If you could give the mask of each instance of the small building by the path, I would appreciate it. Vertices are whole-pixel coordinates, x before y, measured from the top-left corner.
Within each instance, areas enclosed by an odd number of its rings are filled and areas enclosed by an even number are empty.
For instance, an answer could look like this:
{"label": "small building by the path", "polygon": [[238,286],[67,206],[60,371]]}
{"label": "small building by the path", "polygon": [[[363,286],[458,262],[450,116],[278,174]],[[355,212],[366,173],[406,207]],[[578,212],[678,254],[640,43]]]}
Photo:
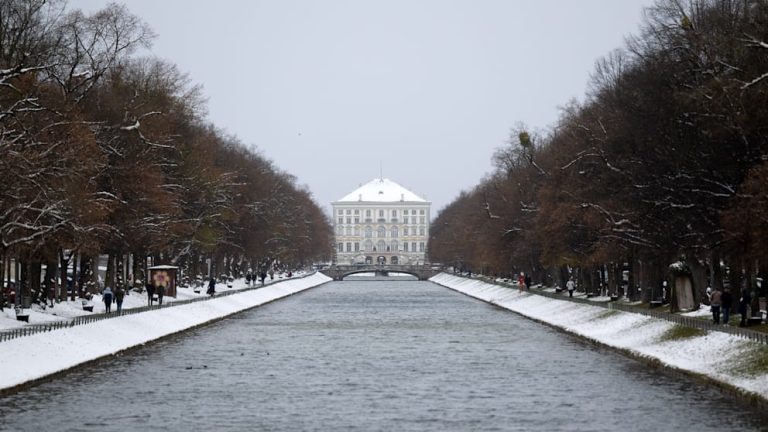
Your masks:
{"label": "small building by the path", "polygon": [[176,298],[177,293],[176,291],[178,267],[167,265],[160,265],[156,266],[148,267],[149,275],[149,281],[156,286],[165,286],[165,295]]}

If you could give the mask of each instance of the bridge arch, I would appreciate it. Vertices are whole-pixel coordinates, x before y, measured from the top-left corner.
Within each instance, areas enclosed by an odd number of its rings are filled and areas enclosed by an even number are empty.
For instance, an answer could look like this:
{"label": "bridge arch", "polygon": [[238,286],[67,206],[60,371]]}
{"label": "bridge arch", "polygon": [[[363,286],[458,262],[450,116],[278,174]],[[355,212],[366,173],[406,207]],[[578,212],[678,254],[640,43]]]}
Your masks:
{"label": "bridge arch", "polygon": [[416,277],[420,280],[426,280],[442,271],[438,268],[434,268],[428,265],[397,265],[393,264],[385,265],[355,264],[357,265],[334,265],[326,269],[320,271],[335,280],[342,280],[346,277],[354,274],[363,273],[375,273],[379,274],[398,273],[403,273],[412,275]]}

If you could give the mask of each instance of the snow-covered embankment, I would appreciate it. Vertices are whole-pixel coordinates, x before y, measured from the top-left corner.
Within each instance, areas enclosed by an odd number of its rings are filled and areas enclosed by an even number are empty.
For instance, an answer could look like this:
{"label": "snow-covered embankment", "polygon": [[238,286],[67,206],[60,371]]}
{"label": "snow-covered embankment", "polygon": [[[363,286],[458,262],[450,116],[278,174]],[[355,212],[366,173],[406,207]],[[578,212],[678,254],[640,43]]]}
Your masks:
{"label": "snow-covered embankment", "polygon": [[332,279],[320,273],[299,279],[290,279],[261,288],[219,298],[103,320],[93,323],[19,338],[0,344],[0,393],[22,385],[71,368],[83,363],[114,354],[127,349],[225,317],[322,284]]}
{"label": "snow-covered embankment", "polygon": [[536,320],[543,322],[604,345],[619,349],[634,356],[657,361],[682,371],[687,372],[752,396],[759,396],[764,404],[768,399],[768,373],[752,370],[747,362],[753,361],[756,355],[764,352],[765,347],[738,337],[719,332],[711,332],[693,337],[671,338],[663,337],[677,325],[663,320],[637,314],[611,310],[600,307],[553,299],[526,293],[477,280],[458,277],[443,273],[433,277],[430,281]]}

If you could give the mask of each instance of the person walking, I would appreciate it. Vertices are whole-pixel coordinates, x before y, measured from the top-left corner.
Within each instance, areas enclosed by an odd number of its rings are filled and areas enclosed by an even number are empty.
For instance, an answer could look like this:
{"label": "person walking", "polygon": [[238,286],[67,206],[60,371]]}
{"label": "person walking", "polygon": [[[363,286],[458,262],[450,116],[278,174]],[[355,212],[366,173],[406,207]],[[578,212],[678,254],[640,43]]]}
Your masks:
{"label": "person walking", "polygon": [[720,324],[720,318],[722,299],[722,293],[719,289],[715,288],[711,293],[710,298],[710,305],[713,318],[713,324]]}
{"label": "person walking", "polygon": [[158,285],[156,289],[158,297],[158,302],[159,306],[162,306],[163,302],[163,298],[165,293],[165,286],[163,285]]}
{"label": "person walking", "polygon": [[252,275],[250,271],[246,274],[245,278],[247,286],[249,286],[250,288],[252,277]]}
{"label": "person walking", "polygon": [[259,276],[261,283],[262,287],[265,283],[265,280],[267,275],[265,275],[267,274],[263,271],[262,270]]}
{"label": "person walking", "polygon": [[274,270],[271,269],[269,272],[270,281],[271,280],[275,279],[274,278]]}
{"label": "person walking", "polygon": [[113,293],[111,289],[107,286],[102,293],[102,299],[105,305],[106,314],[111,312],[111,306],[113,299]]}
{"label": "person walking", "polygon": [[148,306],[152,306],[154,301],[155,287],[152,283],[147,283],[145,288],[146,288],[147,293],[148,297]]}
{"label": "person walking", "polygon": [[124,299],[125,294],[125,290],[121,284],[116,290],[115,293],[115,302],[117,306],[117,311],[119,314],[122,310],[122,306]]}
{"label": "person walking", "polygon": [[575,283],[572,278],[569,278],[569,279],[566,284],[566,287],[569,294],[569,297],[573,298],[573,293],[575,289]]}
{"label": "person walking", "polygon": [[518,277],[518,289],[520,292],[524,291],[525,287],[525,276],[523,272],[520,272],[519,276]]}
{"label": "person walking", "polygon": [[524,282],[526,290],[527,291],[529,290],[532,283],[532,280],[529,274],[526,274],[524,278]]}
{"label": "person walking", "polygon": [[741,316],[740,327],[745,327],[747,324],[748,314],[752,298],[748,288],[742,288],[741,297],[739,302],[738,311]]}
{"label": "person walking", "polygon": [[215,293],[215,286],[216,282],[214,277],[211,277],[209,283],[208,287],[207,294],[213,297]]}
{"label": "person walking", "polygon": [[726,287],[723,292],[721,298],[722,323],[725,325],[729,324],[730,313],[732,308],[733,297],[730,291],[730,288]]}

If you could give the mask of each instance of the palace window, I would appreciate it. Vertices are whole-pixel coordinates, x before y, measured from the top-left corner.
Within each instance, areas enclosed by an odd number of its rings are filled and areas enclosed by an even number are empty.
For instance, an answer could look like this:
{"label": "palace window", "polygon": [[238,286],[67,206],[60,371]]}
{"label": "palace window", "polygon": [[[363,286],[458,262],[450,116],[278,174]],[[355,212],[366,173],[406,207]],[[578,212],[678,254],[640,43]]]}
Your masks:
{"label": "palace window", "polygon": [[397,226],[393,226],[390,231],[390,236],[393,238],[397,238],[398,236],[398,228]]}
{"label": "palace window", "polygon": [[425,244],[424,242],[420,242],[419,245],[419,251],[421,252],[425,252]]}
{"label": "palace window", "polygon": [[403,244],[403,250],[404,252],[408,252],[408,244],[409,243],[405,242]]}
{"label": "palace window", "polygon": [[367,238],[371,238],[372,236],[372,227],[370,226],[366,226],[365,229],[365,237]]}
{"label": "palace window", "polygon": [[350,242],[347,242],[346,245],[346,250],[347,252],[351,252],[352,250],[352,246]]}
{"label": "palace window", "polygon": [[377,236],[380,238],[385,238],[386,236],[386,228],[383,226],[379,226],[377,232]]}
{"label": "palace window", "polygon": [[343,243],[338,243],[338,252],[343,252]]}
{"label": "palace window", "polygon": [[354,250],[355,252],[359,252],[360,250],[360,244],[359,242],[355,242],[354,245]]}
{"label": "palace window", "polygon": [[421,236],[425,236],[425,227],[421,226],[419,229],[419,235]]}
{"label": "palace window", "polygon": [[406,226],[404,227],[403,228],[403,236],[408,236],[409,234],[409,230],[407,226]]}

